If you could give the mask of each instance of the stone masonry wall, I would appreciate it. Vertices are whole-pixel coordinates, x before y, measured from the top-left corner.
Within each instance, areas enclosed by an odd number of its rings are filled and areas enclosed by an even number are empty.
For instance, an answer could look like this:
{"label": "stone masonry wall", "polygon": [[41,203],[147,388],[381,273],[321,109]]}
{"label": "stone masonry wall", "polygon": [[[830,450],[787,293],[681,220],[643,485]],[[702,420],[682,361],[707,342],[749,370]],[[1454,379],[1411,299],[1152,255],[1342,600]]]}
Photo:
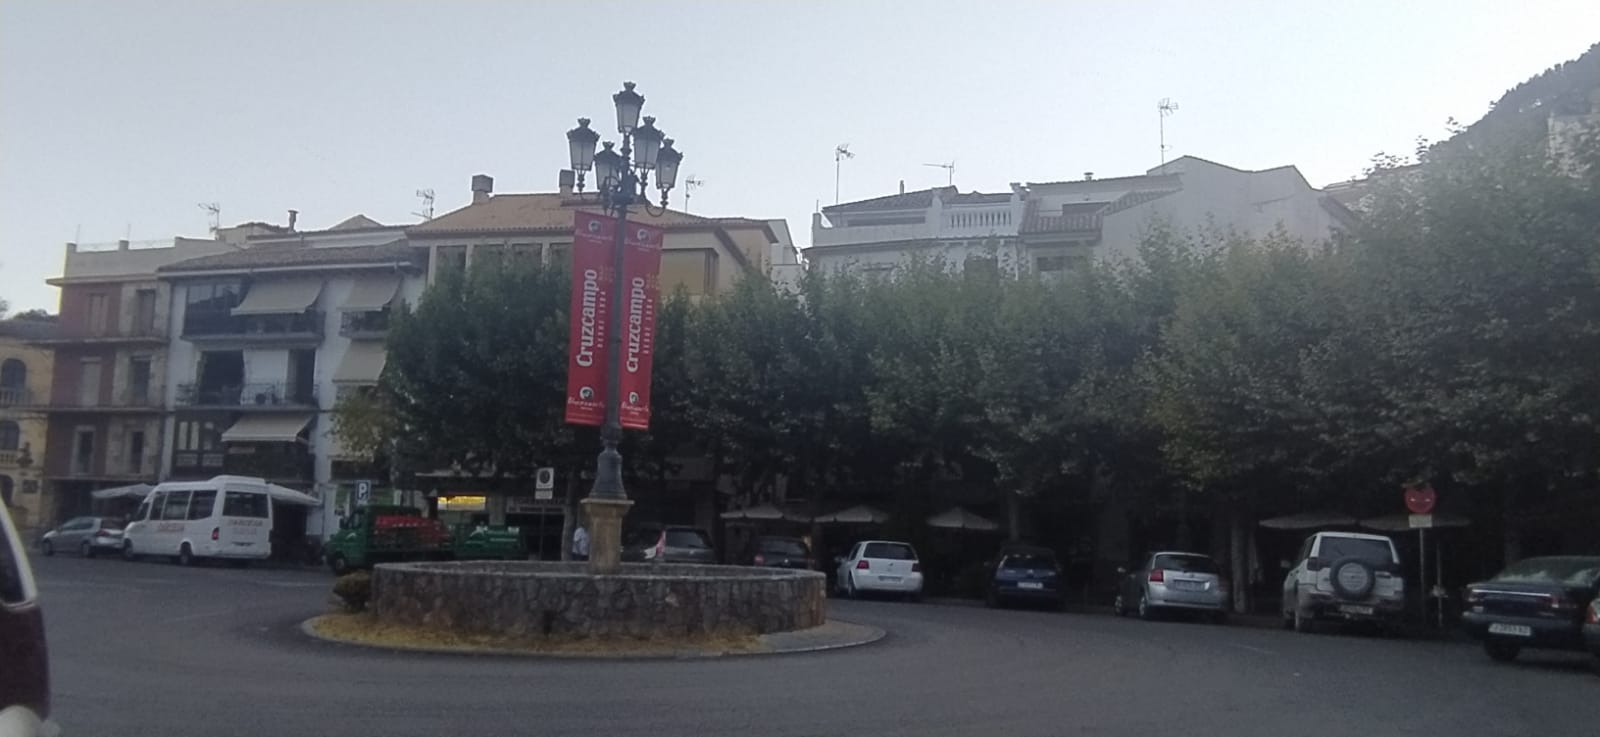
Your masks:
{"label": "stone masonry wall", "polygon": [[723,566],[630,564],[617,575],[591,576],[583,563],[495,562],[382,564],[374,570],[371,608],[380,620],[393,623],[517,637],[564,636],[591,637],[690,637],[723,634],[760,634],[821,626],[825,621],[825,577],[817,572]]}

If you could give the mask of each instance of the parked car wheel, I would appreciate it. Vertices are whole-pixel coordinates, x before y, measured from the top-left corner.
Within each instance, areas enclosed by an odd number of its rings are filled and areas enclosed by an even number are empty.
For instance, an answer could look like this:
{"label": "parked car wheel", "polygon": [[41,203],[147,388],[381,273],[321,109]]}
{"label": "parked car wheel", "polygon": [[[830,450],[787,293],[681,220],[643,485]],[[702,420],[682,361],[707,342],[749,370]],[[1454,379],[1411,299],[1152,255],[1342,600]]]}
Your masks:
{"label": "parked car wheel", "polygon": [[132,562],[136,560],[136,556],[134,552],[133,543],[130,541],[125,541],[122,548],[122,558],[126,561]]}
{"label": "parked car wheel", "polygon": [[1517,644],[1494,639],[1486,639],[1484,643],[1484,649],[1489,658],[1497,662],[1510,662],[1515,660],[1520,653],[1521,647]]}
{"label": "parked car wheel", "polygon": [[1155,612],[1149,603],[1147,592],[1142,592],[1136,607],[1136,614],[1139,619],[1148,621],[1154,618]]}
{"label": "parked car wheel", "polygon": [[336,575],[342,576],[350,572],[351,568],[345,556],[341,553],[335,553],[327,559],[331,571]]}
{"label": "parked car wheel", "polygon": [[178,565],[188,567],[193,565],[194,560],[191,548],[189,544],[183,544],[180,548],[179,554],[177,560]]}
{"label": "parked car wheel", "polygon": [[41,553],[45,556],[51,556],[54,554],[53,543],[49,540],[43,540],[40,545]]}
{"label": "parked car wheel", "polygon": [[991,589],[986,592],[985,599],[985,606],[988,608],[999,608],[1001,605],[999,598],[994,590]]}
{"label": "parked car wheel", "polygon": [[852,573],[846,575],[846,597],[850,599],[856,599],[860,598],[860,593],[854,583],[854,577]]}
{"label": "parked car wheel", "polygon": [[1118,593],[1114,599],[1113,604],[1113,612],[1116,617],[1126,617],[1128,613],[1122,594]]}
{"label": "parked car wheel", "polygon": [[87,540],[80,544],[80,554],[86,558],[93,558],[95,555],[94,549]]}

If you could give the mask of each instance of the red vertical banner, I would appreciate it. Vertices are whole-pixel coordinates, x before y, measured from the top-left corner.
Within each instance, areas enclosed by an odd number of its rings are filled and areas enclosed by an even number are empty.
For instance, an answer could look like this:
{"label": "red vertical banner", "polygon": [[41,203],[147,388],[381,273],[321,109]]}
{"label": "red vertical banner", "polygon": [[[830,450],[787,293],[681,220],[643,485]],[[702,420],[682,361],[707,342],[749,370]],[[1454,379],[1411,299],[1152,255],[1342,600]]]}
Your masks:
{"label": "red vertical banner", "polygon": [[565,418],[567,423],[599,426],[603,423],[604,411],[607,349],[608,302],[611,291],[610,265],[616,225],[616,219],[581,211],[576,213],[572,251],[572,286],[570,307],[569,368]]}
{"label": "red vertical banner", "polygon": [[655,316],[659,295],[659,275],[664,235],[664,229],[635,223],[627,223],[625,256],[623,265],[624,285],[622,301],[622,355],[620,379],[621,406],[620,415],[622,428],[647,430],[649,423]]}

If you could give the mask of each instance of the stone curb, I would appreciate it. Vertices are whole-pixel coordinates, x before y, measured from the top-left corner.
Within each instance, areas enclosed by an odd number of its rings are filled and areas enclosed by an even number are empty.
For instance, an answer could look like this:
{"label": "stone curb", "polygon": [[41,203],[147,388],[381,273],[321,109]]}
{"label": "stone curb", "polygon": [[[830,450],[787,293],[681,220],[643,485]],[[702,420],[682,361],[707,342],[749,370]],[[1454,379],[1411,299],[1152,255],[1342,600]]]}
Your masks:
{"label": "stone curb", "polygon": [[[675,651],[657,653],[637,652],[612,654],[598,653],[545,653],[503,648],[468,646],[431,646],[369,643],[332,637],[316,631],[313,623],[321,614],[300,622],[299,629],[303,635],[321,642],[396,653],[411,653],[429,655],[467,655],[579,661],[702,660],[737,657],[753,657],[826,652],[874,644],[886,637],[887,632],[878,627],[834,619],[815,629],[842,627],[840,632],[819,636],[808,631],[777,633],[759,636],[762,648],[748,651],[728,651],[687,648]],[[799,640],[788,644],[782,644],[787,640]]]}

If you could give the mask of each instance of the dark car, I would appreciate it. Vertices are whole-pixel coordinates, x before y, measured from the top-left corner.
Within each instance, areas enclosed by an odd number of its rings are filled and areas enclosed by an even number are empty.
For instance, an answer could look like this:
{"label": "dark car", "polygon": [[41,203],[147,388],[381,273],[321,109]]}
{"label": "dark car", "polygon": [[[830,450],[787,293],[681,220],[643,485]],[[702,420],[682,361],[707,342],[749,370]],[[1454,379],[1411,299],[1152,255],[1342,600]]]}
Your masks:
{"label": "dark car", "polygon": [[1064,605],[1064,582],[1061,568],[1054,552],[1046,548],[1026,547],[1013,547],[1001,551],[990,570],[985,602],[989,607],[1001,607],[1011,604],[1028,602],[1059,608]]}
{"label": "dark car", "polygon": [[1513,661],[1524,648],[1584,650],[1584,623],[1587,606],[1600,592],[1600,556],[1553,556],[1530,558],[1511,565],[1489,580],[1469,585],[1465,596],[1467,608],[1462,620],[1468,634],[1481,641],[1488,656],[1497,661]]}
{"label": "dark car", "polygon": [[38,593],[24,549],[4,505],[0,503],[0,733],[30,735],[44,733],[43,721],[49,717],[50,697],[48,662],[43,617],[37,599]]}
{"label": "dark car", "polygon": [[625,539],[622,552],[624,561],[684,564],[716,564],[718,560],[716,551],[708,534],[703,530],[690,526],[675,526],[643,525],[633,530]]}
{"label": "dark car", "polygon": [[1597,675],[1600,675],[1600,597],[1598,597],[1588,605],[1583,631],[1587,646],[1594,659],[1592,664]]}
{"label": "dark car", "polygon": [[811,568],[811,553],[805,542],[801,538],[774,536],[762,536],[756,538],[738,563],[745,565],[805,570]]}

